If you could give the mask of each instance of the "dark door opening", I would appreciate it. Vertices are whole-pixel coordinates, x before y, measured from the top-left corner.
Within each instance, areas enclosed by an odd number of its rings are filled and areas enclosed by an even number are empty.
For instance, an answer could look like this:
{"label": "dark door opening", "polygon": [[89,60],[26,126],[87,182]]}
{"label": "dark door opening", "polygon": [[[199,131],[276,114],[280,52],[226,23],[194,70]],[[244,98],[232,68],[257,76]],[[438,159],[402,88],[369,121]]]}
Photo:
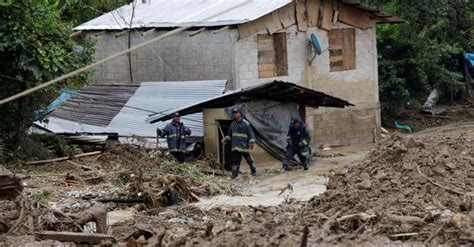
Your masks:
{"label": "dark door opening", "polygon": [[232,122],[232,120],[217,120],[218,123],[222,132],[220,131],[219,132],[218,137],[218,141],[219,149],[218,147],[219,156],[218,154],[220,164],[224,164],[225,169],[230,171],[232,167],[231,158],[232,158],[231,153],[231,145],[230,141],[226,142],[224,146],[221,141],[225,136],[222,135],[222,133],[223,132],[224,135],[227,135],[229,129]]}

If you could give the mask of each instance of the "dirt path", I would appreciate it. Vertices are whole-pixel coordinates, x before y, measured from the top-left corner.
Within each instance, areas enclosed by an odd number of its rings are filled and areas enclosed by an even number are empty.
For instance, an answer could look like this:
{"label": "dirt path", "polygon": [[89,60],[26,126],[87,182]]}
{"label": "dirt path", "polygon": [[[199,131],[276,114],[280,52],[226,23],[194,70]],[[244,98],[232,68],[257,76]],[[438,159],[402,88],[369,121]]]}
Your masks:
{"label": "dirt path", "polygon": [[357,145],[339,148],[323,153],[325,158],[318,158],[313,161],[309,171],[304,171],[300,169],[288,172],[279,172],[280,164],[267,168],[268,173],[260,175],[255,178],[243,176],[233,182],[241,194],[238,196],[220,195],[208,198],[203,198],[195,205],[203,209],[209,209],[220,206],[229,205],[275,206],[287,200],[306,201],[314,196],[318,195],[326,190],[327,179],[326,175],[348,163],[363,160],[371,148],[376,144],[368,145]]}

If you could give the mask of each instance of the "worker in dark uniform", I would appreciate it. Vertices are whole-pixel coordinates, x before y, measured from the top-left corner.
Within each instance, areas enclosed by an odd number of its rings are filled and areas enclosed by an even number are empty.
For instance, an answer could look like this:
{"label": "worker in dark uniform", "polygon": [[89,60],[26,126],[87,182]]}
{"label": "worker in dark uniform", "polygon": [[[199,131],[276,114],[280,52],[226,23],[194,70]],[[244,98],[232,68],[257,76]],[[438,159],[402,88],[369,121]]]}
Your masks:
{"label": "worker in dark uniform", "polygon": [[256,176],[256,169],[254,165],[254,161],[250,153],[250,150],[253,150],[255,143],[255,137],[250,125],[247,121],[243,119],[241,111],[235,107],[232,112],[233,121],[229,129],[228,135],[221,141],[225,144],[227,141],[231,141],[232,159],[232,174],[231,178],[234,179],[238,176],[239,173],[242,156],[244,157],[249,166],[251,171],[251,175]]}
{"label": "worker in dark uniform", "polygon": [[303,165],[304,170],[308,170],[308,162],[310,154],[309,148],[310,138],[309,134],[304,123],[297,118],[292,118],[291,120],[289,129],[287,137],[288,146],[287,147],[286,157],[283,162],[283,170],[288,170],[289,161],[293,160],[295,155],[299,155],[298,156]]}
{"label": "worker in dark uniform", "polygon": [[180,163],[184,163],[185,159],[186,137],[191,135],[191,130],[188,128],[181,122],[179,113],[175,113],[171,115],[173,116],[171,123],[167,124],[165,128],[162,130],[158,128],[157,131],[157,136],[162,138],[166,137],[169,151]]}

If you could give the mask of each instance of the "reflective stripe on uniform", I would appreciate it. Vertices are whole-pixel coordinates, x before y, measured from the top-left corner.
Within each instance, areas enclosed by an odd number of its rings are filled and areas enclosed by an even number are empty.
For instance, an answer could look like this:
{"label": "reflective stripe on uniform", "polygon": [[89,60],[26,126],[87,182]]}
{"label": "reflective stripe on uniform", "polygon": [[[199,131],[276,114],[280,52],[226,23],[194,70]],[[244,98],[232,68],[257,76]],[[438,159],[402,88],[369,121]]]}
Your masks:
{"label": "reflective stripe on uniform", "polygon": [[249,149],[247,148],[234,147],[233,149],[232,147],[232,151],[235,151],[248,153],[249,151]]}
{"label": "reflective stripe on uniform", "polygon": [[250,143],[255,143],[256,141],[256,139],[254,138],[252,138],[250,139],[249,140]]}
{"label": "reflective stripe on uniform", "polygon": [[169,134],[167,138],[171,138],[176,137],[176,134],[170,134],[170,136]]}
{"label": "reflective stripe on uniform", "polygon": [[245,133],[233,133],[233,136],[245,138],[246,138],[249,136]]}
{"label": "reflective stripe on uniform", "polygon": [[172,152],[185,152],[185,150],[179,149],[170,149],[167,151]]}
{"label": "reflective stripe on uniform", "polygon": [[308,145],[308,141],[305,139],[301,142],[305,145]]}
{"label": "reflective stripe on uniform", "polygon": [[306,157],[310,156],[309,155],[309,152],[307,151],[303,152],[301,154]]}

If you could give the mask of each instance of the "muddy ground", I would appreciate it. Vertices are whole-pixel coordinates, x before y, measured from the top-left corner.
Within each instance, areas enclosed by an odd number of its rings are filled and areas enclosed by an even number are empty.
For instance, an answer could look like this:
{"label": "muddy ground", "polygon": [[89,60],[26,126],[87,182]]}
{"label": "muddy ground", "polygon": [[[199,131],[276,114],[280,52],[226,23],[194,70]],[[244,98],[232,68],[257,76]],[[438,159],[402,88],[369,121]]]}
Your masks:
{"label": "muddy ground", "polygon": [[[336,148],[330,151],[320,151],[323,157],[315,159],[308,173],[300,169],[289,172],[279,172],[279,164],[260,172],[256,178],[244,174],[236,180],[230,180],[225,176],[209,175],[210,159],[181,165],[176,164],[161,152],[130,146],[115,147],[104,151],[102,155],[43,165],[18,167],[13,170],[22,180],[25,186],[23,193],[35,206],[37,201],[67,215],[80,213],[105,198],[143,198],[146,203],[105,203],[108,213],[108,234],[115,237],[117,245],[138,246],[142,245],[157,246],[311,246],[320,245],[371,246],[390,245],[394,246],[457,245],[473,246],[474,242],[474,211],[472,205],[474,189],[474,122],[466,122],[423,131],[413,135],[393,134],[376,144]],[[14,243],[52,243],[37,237],[25,223],[14,232],[0,234],[0,240],[8,246]],[[66,218],[57,215],[56,226],[33,225],[33,232],[55,229],[77,231]],[[13,208],[10,220],[15,223],[20,212],[21,198],[17,198],[6,207]],[[85,231],[94,231],[94,224],[85,225]],[[29,207],[35,212],[36,206]]]}

